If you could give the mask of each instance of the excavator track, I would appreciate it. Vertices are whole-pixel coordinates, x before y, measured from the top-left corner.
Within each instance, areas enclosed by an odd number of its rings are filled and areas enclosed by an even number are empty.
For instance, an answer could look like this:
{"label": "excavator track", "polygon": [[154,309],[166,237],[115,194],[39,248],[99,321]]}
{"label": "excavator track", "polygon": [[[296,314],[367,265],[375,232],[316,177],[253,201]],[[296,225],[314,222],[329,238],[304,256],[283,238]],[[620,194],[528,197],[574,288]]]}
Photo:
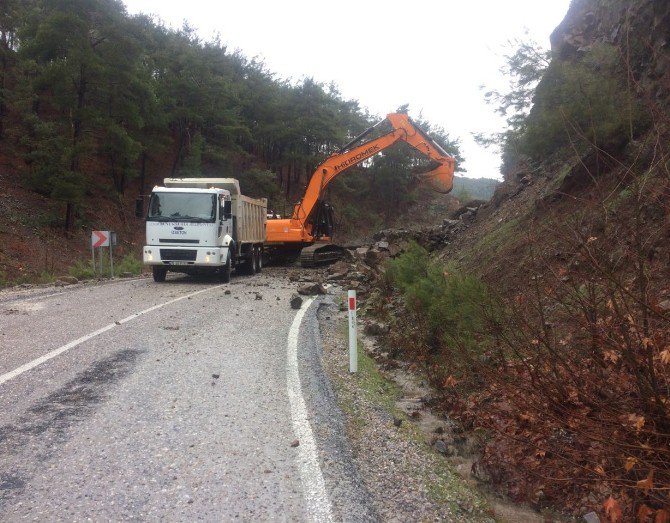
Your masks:
{"label": "excavator track", "polygon": [[329,243],[319,243],[303,248],[300,253],[300,263],[302,267],[313,267],[330,264],[342,259],[345,255],[345,249],[337,245]]}

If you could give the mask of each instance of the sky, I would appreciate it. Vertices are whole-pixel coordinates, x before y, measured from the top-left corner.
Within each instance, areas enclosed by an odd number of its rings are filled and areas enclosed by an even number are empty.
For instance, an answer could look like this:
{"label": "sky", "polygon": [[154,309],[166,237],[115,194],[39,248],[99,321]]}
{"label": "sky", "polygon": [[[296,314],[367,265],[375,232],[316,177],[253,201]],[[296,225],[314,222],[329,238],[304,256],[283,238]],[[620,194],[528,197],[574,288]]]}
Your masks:
{"label": "sky", "polygon": [[208,0],[169,1],[163,0],[123,0],[130,14],[142,13],[154,15],[168,25],[179,29],[185,20],[206,41],[218,36],[230,51],[238,49],[249,58],[258,57],[280,78],[299,80],[307,76],[327,84],[334,82],[344,98],[358,100],[361,106],[381,117],[408,103],[411,116],[419,116],[445,129],[451,138],[459,138],[468,176],[499,178],[500,157],[497,151],[483,148],[475,143],[471,133],[489,133],[504,129],[504,122],[485,101],[482,86],[504,90],[508,82],[499,70],[504,64],[504,55],[510,52],[509,42],[519,38],[531,38],[548,49],[550,34],[566,14],[570,0],[426,0],[402,2],[397,0],[285,0],[281,1],[265,0],[222,1]]}

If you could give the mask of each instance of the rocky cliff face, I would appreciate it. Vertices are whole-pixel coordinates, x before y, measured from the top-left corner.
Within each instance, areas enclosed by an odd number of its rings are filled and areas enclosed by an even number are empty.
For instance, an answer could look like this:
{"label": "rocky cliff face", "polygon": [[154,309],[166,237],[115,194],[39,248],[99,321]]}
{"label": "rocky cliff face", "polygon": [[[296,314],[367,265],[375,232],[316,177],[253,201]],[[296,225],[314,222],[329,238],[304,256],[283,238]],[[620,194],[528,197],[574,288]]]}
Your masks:
{"label": "rocky cliff face", "polygon": [[655,102],[666,111],[670,111],[670,3],[666,0],[574,0],[565,18],[551,36],[552,49],[559,60],[577,60],[595,45],[601,43],[613,45],[619,50],[623,64],[629,69],[632,81],[639,95]]}

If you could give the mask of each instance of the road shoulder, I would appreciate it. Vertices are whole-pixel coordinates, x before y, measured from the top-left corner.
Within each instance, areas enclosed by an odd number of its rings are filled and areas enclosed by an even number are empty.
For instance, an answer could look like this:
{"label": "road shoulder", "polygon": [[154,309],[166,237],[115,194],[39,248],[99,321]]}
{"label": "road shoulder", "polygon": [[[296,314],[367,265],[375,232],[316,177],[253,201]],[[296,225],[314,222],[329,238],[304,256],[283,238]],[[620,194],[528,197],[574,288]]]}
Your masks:
{"label": "road shoulder", "polygon": [[340,310],[331,298],[319,308],[318,319],[323,345],[323,367],[334,388],[335,401],[343,415],[344,428],[350,443],[353,465],[359,473],[373,511],[381,520],[416,521],[493,521],[491,510],[481,494],[474,490],[442,457],[429,447],[421,433],[396,406],[401,391],[380,373],[373,360],[366,355],[359,345],[359,372],[355,376],[348,373],[348,342],[346,313]]}

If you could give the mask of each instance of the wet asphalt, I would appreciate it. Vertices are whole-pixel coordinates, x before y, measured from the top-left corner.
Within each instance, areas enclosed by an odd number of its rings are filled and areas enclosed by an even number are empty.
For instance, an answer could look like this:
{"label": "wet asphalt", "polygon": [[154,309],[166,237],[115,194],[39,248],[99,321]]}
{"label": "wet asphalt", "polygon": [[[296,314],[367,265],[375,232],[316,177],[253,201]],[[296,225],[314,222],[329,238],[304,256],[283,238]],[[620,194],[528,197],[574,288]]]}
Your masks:
{"label": "wet asphalt", "polygon": [[[0,512],[3,520],[138,520],[205,521],[251,520],[314,521],[304,497],[307,486],[301,476],[287,390],[287,336],[296,312],[288,304],[297,284],[289,282],[284,271],[271,268],[256,276],[234,277],[229,285],[175,274],[163,285],[144,279],[0,293],[0,376],[105,326],[112,326],[106,331],[0,384]],[[317,308],[333,302],[328,295],[313,302],[302,321],[298,345],[300,380],[334,521],[376,521],[367,501],[367,495],[353,465],[341,415],[336,407],[333,392],[321,368],[321,341],[316,316]],[[150,311],[146,310],[188,296]]]}

